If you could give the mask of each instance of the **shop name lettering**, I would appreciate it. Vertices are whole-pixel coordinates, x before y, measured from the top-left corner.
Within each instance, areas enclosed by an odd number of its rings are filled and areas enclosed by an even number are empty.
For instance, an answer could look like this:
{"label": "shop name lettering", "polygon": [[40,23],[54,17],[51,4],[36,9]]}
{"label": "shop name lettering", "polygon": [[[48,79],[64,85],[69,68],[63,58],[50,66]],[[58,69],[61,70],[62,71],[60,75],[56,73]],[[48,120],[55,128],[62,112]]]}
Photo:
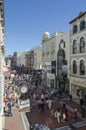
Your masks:
{"label": "shop name lettering", "polygon": [[26,104],[30,104],[30,101],[28,100],[24,100],[26,101],[21,101],[20,103],[21,105]]}

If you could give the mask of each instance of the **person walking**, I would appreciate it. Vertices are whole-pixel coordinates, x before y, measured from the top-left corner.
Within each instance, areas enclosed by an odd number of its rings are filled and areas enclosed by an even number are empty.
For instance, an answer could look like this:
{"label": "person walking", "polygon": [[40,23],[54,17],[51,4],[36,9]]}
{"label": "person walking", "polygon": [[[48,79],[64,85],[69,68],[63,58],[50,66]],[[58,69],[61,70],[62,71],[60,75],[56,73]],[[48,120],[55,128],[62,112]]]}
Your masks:
{"label": "person walking", "polygon": [[66,119],[64,120],[68,121],[68,118],[70,115],[67,109],[65,109],[65,111]]}
{"label": "person walking", "polygon": [[62,115],[62,119],[61,122],[66,122],[66,117],[65,110],[64,110]]}
{"label": "person walking", "polygon": [[73,118],[76,123],[77,120],[77,116],[78,110],[75,108],[73,112]]}
{"label": "person walking", "polygon": [[58,107],[55,113],[55,117],[57,118],[58,123],[60,123],[60,119],[61,113],[59,108]]}
{"label": "person walking", "polygon": [[81,96],[80,101],[80,105],[83,106],[84,102],[83,98]]}
{"label": "person walking", "polygon": [[48,101],[48,107],[50,110],[52,106],[52,102],[50,98]]}
{"label": "person walking", "polygon": [[81,107],[81,117],[84,118],[85,118],[86,114],[85,106],[83,104]]}
{"label": "person walking", "polygon": [[66,108],[66,102],[64,101],[62,105],[62,112],[64,112]]}
{"label": "person walking", "polygon": [[12,101],[10,100],[8,104],[8,116],[13,116],[12,107]]}
{"label": "person walking", "polygon": [[69,97],[70,103],[72,100],[72,94],[70,94]]}

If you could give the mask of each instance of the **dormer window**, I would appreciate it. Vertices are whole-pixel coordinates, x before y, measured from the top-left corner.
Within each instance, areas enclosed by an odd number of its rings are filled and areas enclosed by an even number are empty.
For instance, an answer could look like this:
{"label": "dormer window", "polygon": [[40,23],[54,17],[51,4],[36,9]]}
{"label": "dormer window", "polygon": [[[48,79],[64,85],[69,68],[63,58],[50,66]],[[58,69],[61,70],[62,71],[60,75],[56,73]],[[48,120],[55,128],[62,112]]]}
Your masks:
{"label": "dormer window", "polygon": [[73,34],[77,32],[78,30],[77,29],[77,25],[74,25],[73,28]]}
{"label": "dormer window", "polygon": [[83,21],[85,20],[81,21],[80,26],[80,30],[86,29],[85,28],[85,21]]}

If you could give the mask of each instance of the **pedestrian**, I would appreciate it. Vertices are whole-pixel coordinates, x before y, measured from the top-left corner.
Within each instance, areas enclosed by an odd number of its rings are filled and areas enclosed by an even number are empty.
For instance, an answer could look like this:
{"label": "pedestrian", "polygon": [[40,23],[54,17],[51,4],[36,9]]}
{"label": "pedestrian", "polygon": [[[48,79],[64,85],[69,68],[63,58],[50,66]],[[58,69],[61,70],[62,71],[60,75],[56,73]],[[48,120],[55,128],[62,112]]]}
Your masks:
{"label": "pedestrian", "polygon": [[85,106],[83,104],[81,107],[81,117],[84,118],[85,118],[86,113]]}
{"label": "pedestrian", "polygon": [[52,102],[50,98],[48,101],[48,107],[50,110],[52,106]]}
{"label": "pedestrian", "polygon": [[75,108],[73,112],[73,118],[76,123],[77,120],[77,112],[78,112],[76,108]]}
{"label": "pedestrian", "polygon": [[62,112],[65,111],[66,107],[66,102],[64,100],[62,107]]}
{"label": "pedestrian", "polygon": [[12,108],[12,101],[10,100],[8,104],[8,116],[12,116],[13,115]]}
{"label": "pedestrian", "polygon": [[53,107],[50,112],[52,114],[49,116],[53,117],[55,112]]}
{"label": "pedestrian", "polygon": [[6,107],[6,103],[4,102],[3,101],[3,106],[4,114],[6,112],[5,107]]}
{"label": "pedestrian", "polygon": [[60,123],[60,119],[61,113],[59,108],[58,107],[55,113],[55,117],[57,118],[58,123]]}
{"label": "pedestrian", "polygon": [[49,100],[48,99],[48,94],[46,92],[45,97],[45,101]]}
{"label": "pedestrian", "polygon": [[82,106],[84,103],[84,101],[82,97],[80,99],[80,105]]}
{"label": "pedestrian", "polygon": [[40,108],[41,106],[41,112],[44,112],[45,111],[44,106],[45,105],[43,100],[42,102],[41,100]]}
{"label": "pedestrian", "polygon": [[41,96],[41,100],[44,101],[44,97],[45,98],[43,93]]}
{"label": "pedestrian", "polygon": [[68,118],[70,115],[67,109],[65,109],[65,111],[66,119],[64,120],[68,121]]}
{"label": "pedestrian", "polygon": [[72,100],[72,94],[70,94],[69,97],[70,103]]}
{"label": "pedestrian", "polygon": [[61,122],[66,122],[66,117],[65,110],[62,115],[62,119]]}
{"label": "pedestrian", "polygon": [[41,100],[38,100],[38,108],[40,112],[41,110]]}

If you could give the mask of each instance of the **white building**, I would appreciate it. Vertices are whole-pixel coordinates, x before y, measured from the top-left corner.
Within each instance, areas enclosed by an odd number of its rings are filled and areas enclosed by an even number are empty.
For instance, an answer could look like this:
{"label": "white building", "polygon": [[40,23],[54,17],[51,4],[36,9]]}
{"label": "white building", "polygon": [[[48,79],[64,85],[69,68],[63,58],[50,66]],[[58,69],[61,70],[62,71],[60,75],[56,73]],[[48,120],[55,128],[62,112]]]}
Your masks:
{"label": "white building", "polygon": [[19,67],[23,65],[24,67],[25,65],[25,56],[26,52],[17,52],[17,57],[16,61],[17,59],[16,65]]}
{"label": "white building", "polygon": [[[49,32],[45,32],[43,35],[42,42],[42,67],[44,72],[42,73],[46,76],[42,76],[46,78],[46,80],[45,84],[50,87],[55,87],[55,83],[56,69],[56,64],[57,54],[57,50],[56,46],[57,48],[56,44],[58,39],[63,33],[59,32],[57,32],[53,35],[50,35]],[[45,78],[43,81],[44,83]]]}
{"label": "white building", "polygon": [[35,70],[39,70],[42,69],[42,46],[38,46],[33,49],[34,51],[34,68]]}
{"label": "white building", "polygon": [[3,67],[5,66],[5,55],[4,42],[4,1],[2,0],[0,0],[0,130],[1,130],[3,126],[2,127],[3,123],[3,117],[2,119],[3,115],[2,117],[3,113],[3,101],[4,87],[4,71]]}
{"label": "white building", "polygon": [[71,53],[70,58],[70,91],[72,94],[74,98],[78,98],[83,97],[84,100],[86,100],[86,12],[80,12],[80,14],[70,22],[70,49]]}

